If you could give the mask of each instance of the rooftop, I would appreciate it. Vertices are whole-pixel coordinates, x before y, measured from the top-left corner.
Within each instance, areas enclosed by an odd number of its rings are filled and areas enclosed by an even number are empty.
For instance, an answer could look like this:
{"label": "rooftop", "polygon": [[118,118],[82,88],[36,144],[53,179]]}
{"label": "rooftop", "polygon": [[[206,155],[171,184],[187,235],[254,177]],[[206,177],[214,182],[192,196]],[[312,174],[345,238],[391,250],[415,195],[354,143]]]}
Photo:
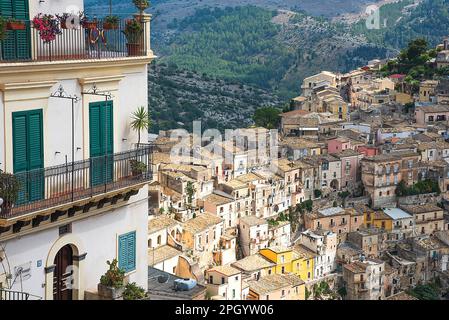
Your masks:
{"label": "rooftop", "polygon": [[411,218],[412,216],[406,212],[401,209],[397,208],[386,208],[382,211],[392,219],[395,220]]}
{"label": "rooftop", "polygon": [[276,265],[276,264],[270,261],[261,255],[257,253],[256,254],[248,256],[244,258],[233,263],[231,265],[245,272],[251,272],[266,268],[272,267]]}
{"label": "rooftop", "polygon": [[154,266],[154,265],[182,254],[182,252],[168,245],[164,245],[162,246],[154,249],[149,247],[148,252],[148,265],[150,266]]}
{"label": "rooftop", "polygon": [[216,266],[206,271],[209,272],[215,271],[229,277],[240,273],[242,272],[238,269],[229,265],[226,265],[222,266]]}
{"label": "rooftop", "polygon": [[250,226],[264,225],[268,224],[266,220],[262,219],[252,215],[248,215],[250,216],[245,216],[240,218],[240,222]]}
{"label": "rooftop", "polygon": [[[163,297],[167,299],[171,299],[175,298],[185,300],[201,299],[201,297],[205,297],[206,291],[206,287],[202,285],[198,284],[189,291],[179,291],[175,290],[174,285],[174,281],[181,278],[158,269],[152,267],[148,267],[148,291],[150,292],[150,296],[156,296]],[[162,283],[158,280],[160,276],[166,277],[167,281]]]}
{"label": "rooftop", "polygon": [[168,228],[177,224],[179,223],[175,220],[165,215],[161,215],[154,218],[148,221],[148,229],[149,233],[153,233],[163,229]]}
{"label": "rooftop", "polygon": [[187,231],[193,234],[197,234],[198,233],[206,230],[211,227],[216,225],[222,222],[223,220],[215,215],[209,213],[206,213],[199,215],[195,218],[191,219],[184,223],[183,227],[185,231]]}
{"label": "rooftop", "polygon": [[258,280],[254,280],[248,281],[249,286],[251,291],[252,290],[260,295],[267,294],[271,292],[279,290],[287,287],[300,285],[305,283],[296,275],[278,274],[272,274],[261,278]]}
{"label": "rooftop", "polygon": [[411,214],[417,214],[430,212],[437,211],[443,211],[443,209],[434,204],[430,203],[422,205],[405,205],[401,206],[402,209],[407,212]]}
{"label": "rooftop", "polygon": [[233,202],[234,200],[214,193],[207,196],[203,199],[206,203],[207,202],[214,204],[216,206],[220,206],[229,203]]}
{"label": "rooftop", "polygon": [[324,216],[330,216],[337,215],[345,213],[345,211],[343,208],[339,207],[329,207],[329,208],[318,210],[318,213]]}

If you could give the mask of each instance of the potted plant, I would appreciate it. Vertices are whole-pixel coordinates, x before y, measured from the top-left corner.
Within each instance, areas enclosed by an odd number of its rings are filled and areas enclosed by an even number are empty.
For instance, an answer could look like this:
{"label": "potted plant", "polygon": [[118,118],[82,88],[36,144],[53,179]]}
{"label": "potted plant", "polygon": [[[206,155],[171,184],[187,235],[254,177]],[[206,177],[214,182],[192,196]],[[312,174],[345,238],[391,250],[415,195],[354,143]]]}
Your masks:
{"label": "potted plant", "polygon": [[20,189],[20,183],[16,176],[12,174],[6,173],[0,170],[0,198],[4,201],[1,205],[1,211],[5,213],[9,212],[16,202],[17,202]]}
{"label": "potted plant", "polygon": [[147,0],[133,0],[133,2],[137,9],[139,9],[141,15],[142,15],[144,10],[146,9],[150,6],[150,2]]}
{"label": "potted plant", "polygon": [[50,14],[42,14],[40,13],[34,17],[32,21],[33,27],[39,31],[39,35],[42,40],[46,43],[48,43],[56,39],[56,35],[61,34],[62,32],[57,18]]}
{"label": "potted plant", "polygon": [[95,16],[93,20],[89,20],[87,16],[85,16],[82,22],[83,27],[86,29],[96,29],[98,25],[98,22]]}
{"label": "potted plant", "polygon": [[120,20],[118,16],[113,15],[109,15],[104,18],[103,27],[103,29],[106,30],[118,29],[119,24]]}
{"label": "potted plant", "polygon": [[140,161],[134,159],[129,161],[131,162],[130,163],[132,174],[135,177],[141,176],[143,172],[145,172],[147,169],[147,165],[144,163]]}
{"label": "potted plant", "polygon": [[26,26],[26,25],[24,21],[13,18],[9,18],[7,21],[7,29],[10,30],[25,30]]}
{"label": "potted plant", "polygon": [[118,267],[118,263],[117,258],[111,261],[113,262],[107,261],[109,268],[104,275],[101,276],[100,281],[98,285],[98,294],[103,297],[111,299],[117,299],[122,297],[125,289],[125,272]]}
{"label": "potted plant", "polygon": [[130,56],[136,56],[140,54],[141,52],[141,37],[143,33],[143,29],[142,25],[139,21],[135,19],[130,19],[132,20],[128,20],[123,31],[122,31],[124,34],[127,40],[127,44],[128,54]]}
{"label": "potted plant", "polygon": [[134,282],[126,285],[125,289],[123,293],[123,299],[126,300],[142,300],[146,298],[147,294],[144,289],[140,287]]}

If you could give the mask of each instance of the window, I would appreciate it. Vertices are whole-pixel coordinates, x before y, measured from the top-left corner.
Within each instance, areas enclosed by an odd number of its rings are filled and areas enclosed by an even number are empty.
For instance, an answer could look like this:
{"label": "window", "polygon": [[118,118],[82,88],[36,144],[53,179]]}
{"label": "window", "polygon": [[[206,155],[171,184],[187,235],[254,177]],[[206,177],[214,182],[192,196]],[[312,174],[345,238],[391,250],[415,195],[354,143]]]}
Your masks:
{"label": "window", "polygon": [[148,242],[148,247],[151,248],[152,248],[152,239],[149,239]]}
{"label": "window", "polygon": [[212,284],[213,282],[213,277],[211,274],[209,278],[209,283]]}
{"label": "window", "polygon": [[157,238],[157,244],[160,245],[161,243],[161,236],[160,234]]}
{"label": "window", "polygon": [[236,290],[234,289],[232,289],[232,297],[235,298],[236,296]]}
{"label": "window", "polygon": [[221,279],[221,284],[224,284],[225,283],[225,279],[223,276]]}
{"label": "window", "polygon": [[283,274],[285,273],[285,268],[286,267],[282,266],[281,271],[282,275]]}
{"label": "window", "polygon": [[119,268],[125,271],[125,272],[129,272],[135,270],[136,266],[136,232],[134,231],[118,236],[118,256]]}

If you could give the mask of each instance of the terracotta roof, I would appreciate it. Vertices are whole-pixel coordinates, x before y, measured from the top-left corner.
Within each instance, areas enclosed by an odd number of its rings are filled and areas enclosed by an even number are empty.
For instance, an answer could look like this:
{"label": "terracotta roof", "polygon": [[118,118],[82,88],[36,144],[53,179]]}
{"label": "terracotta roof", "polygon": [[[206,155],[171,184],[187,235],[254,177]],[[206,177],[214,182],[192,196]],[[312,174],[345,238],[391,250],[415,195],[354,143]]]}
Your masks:
{"label": "terracotta roof", "polygon": [[248,215],[250,216],[245,216],[240,218],[240,223],[244,223],[250,226],[263,225],[268,224],[266,220],[262,219],[252,215]]}
{"label": "terracotta roof", "polygon": [[182,252],[168,245],[164,245],[162,246],[154,249],[150,248],[148,250],[148,265],[150,266],[154,266],[154,265],[159,263],[177,256],[182,255]]}
{"label": "terracotta roof", "polygon": [[178,224],[179,223],[175,220],[165,215],[161,215],[154,218],[148,221],[148,231],[150,234],[158,231]]}
{"label": "terracotta roof", "polygon": [[229,265],[226,265],[222,266],[216,266],[206,271],[208,272],[215,271],[220,273],[226,276],[231,276],[242,273],[241,272],[239,269],[238,269]]}
{"label": "terracotta roof", "polygon": [[203,213],[205,214],[199,215],[195,218],[191,219],[184,223],[183,227],[185,231],[187,231],[193,234],[196,234],[203,231],[207,230],[208,228],[218,224],[222,222],[223,220],[215,215],[207,213]]}
{"label": "terracotta roof", "polygon": [[211,194],[202,199],[206,202],[208,202],[213,204],[216,206],[218,206],[234,202],[234,200],[217,194]]}
{"label": "terracotta roof", "polygon": [[443,209],[434,204],[430,203],[422,205],[402,205],[401,208],[405,211],[412,214],[417,214],[430,212],[437,211],[443,211]]}
{"label": "terracotta roof", "polygon": [[265,294],[285,288],[293,286],[297,286],[304,283],[299,277],[295,275],[277,274],[271,274],[273,275],[268,275],[259,279],[260,280],[254,280],[248,281],[249,286],[251,290],[259,294]]}
{"label": "terracotta roof", "polygon": [[244,258],[233,263],[231,265],[243,271],[247,272],[251,272],[266,268],[275,266],[276,264],[270,261],[261,255],[257,253],[258,254],[251,255]]}

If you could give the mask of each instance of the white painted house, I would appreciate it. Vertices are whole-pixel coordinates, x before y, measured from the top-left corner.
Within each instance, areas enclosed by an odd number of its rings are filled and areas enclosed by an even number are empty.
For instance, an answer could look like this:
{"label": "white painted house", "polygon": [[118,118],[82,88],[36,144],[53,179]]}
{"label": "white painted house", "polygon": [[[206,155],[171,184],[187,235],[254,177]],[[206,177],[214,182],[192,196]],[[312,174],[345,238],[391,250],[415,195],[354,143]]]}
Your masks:
{"label": "white painted house", "polygon": [[[22,292],[19,294],[42,299],[84,299],[86,291],[95,292],[101,276],[108,268],[106,261],[116,259],[130,281],[146,289],[148,281],[148,260],[147,233],[149,168],[138,172],[131,170],[132,160],[138,160],[151,168],[149,147],[136,148],[137,133],[130,129],[131,113],[141,106],[148,106],[147,67],[154,57],[150,47],[150,16],[145,14],[140,19],[142,30],[137,43],[128,43],[121,32],[125,24],[121,21],[117,30],[104,30],[105,37],[95,37],[93,32],[78,24],[71,30],[63,29],[50,46],[42,40],[36,30],[27,22],[25,30],[10,31],[3,42],[0,62],[0,170],[12,174],[6,178],[20,181],[16,199],[9,198],[4,190],[0,190],[0,198],[4,198],[0,214],[0,243],[4,249],[0,254],[8,257],[10,268],[0,268],[0,288]],[[1,0],[0,15],[30,21],[38,13],[63,13],[76,6],[80,12],[84,10],[82,0],[13,1]],[[69,44],[68,33],[75,35]],[[99,19],[97,28],[103,28]],[[14,281],[8,280],[10,273]]]}

